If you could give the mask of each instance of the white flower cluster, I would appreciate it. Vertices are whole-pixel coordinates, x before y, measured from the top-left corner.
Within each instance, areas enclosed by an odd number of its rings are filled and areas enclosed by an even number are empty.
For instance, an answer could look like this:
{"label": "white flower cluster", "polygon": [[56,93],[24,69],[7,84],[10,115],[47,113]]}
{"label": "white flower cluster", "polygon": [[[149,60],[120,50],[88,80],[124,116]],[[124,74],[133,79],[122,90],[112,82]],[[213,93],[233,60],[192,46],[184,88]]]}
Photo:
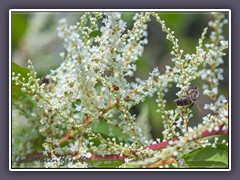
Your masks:
{"label": "white flower cluster", "polygon": [[211,43],[205,44],[205,46],[207,49],[207,53],[203,64],[205,68],[201,76],[202,79],[208,81],[208,84],[204,84],[203,87],[204,91],[202,93],[208,95],[212,100],[216,100],[218,93],[218,89],[219,81],[224,79],[223,78],[223,69],[218,67],[224,62],[223,57],[225,55],[227,55],[222,51],[229,47],[228,46],[228,41],[224,40],[224,38],[222,28],[224,25],[228,23],[227,19],[225,19],[223,14],[216,13],[212,13],[216,20],[214,21],[210,21],[209,23],[209,27],[215,29],[211,33],[210,37]]}
{"label": "white flower cluster", "polygon": [[[166,72],[160,76],[159,79],[164,79],[165,82],[159,81],[158,90],[158,97],[157,101],[159,108],[158,112],[161,112],[165,130],[163,132],[164,140],[167,140],[178,137],[187,132],[187,125],[191,117],[193,117],[191,109],[183,107],[178,107],[174,110],[166,110],[166,100],[164,100],[164,91],[170,87],[169,83],[173,82],[176,83],[176,87],[180,88],[176,95],[180,97],[186,96],[189,87],[192,81],[199,77],[209,82],[210,86],[205,84],[203,86],[203,93],[211,97],[215,102],[218,91],[219,80],[223,80],[223,69],[217,67],[221,64],[223,64],[223,56],[227,54],[222,52],[228,47],[228,42],[224,40],[222,29],[223,25],[227,23],[227,19],[224,19],[224,15],[219,13],[213,13],[215,20],[210,22],[209,25],[213,30],[210,36],[212,43],[203,44],[208,29],[205,28],[199,40],[198,45],[196,48],[196,53],[192,54],[188,54],[188,53],[183,56],[183,50],[179,50],[178,39],[174,35],[173,31],[166,27],[165,22],[159,18],[159,16],[156,17],[157,20],[162,26],[163,31],[167,33],[167,39],[173,43],[173,51],[170,53],[174,56],[171,61],[175,63],[174,67],[166,66]],[[215,105],[211,104],[205,106],[205,109],[210,109],[214,111],[218,107],[223,107],[223,105],[218,103]],[[178,127],[182,133],[177,132]],[[201,66],[205,67],[202,69],[198,68]]]}

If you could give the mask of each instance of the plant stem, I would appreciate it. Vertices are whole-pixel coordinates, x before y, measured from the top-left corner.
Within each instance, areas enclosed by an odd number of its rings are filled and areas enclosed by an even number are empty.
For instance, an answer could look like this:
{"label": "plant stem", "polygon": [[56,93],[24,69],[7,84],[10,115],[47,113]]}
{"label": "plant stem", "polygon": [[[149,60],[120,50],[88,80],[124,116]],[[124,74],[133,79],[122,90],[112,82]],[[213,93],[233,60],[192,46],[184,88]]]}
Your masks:
{"label": "plant stem", "polygon": [[[120,160],[124,161],[125,157],[126,158],[128,157],[123,155],[118,154],[102,155],[97,155],[93,154],[88,160]],[[221,125],[218,130],[213,130],[210,132],[207,130],[202,133],[201,136],[194,138],[193,139],[188,141],[188,142],[197,140],[198,139],[213,136],[215,135],[228,134],[228,129],[223,130],[223,126],[225,125]],[[166,141],[164,142],[163,142],[147,146],[146,145],[143,149],[159,150],[164,148],[170,145],[170,141]],[[26,159],[34,159],[31,157],[35,157],[35,155],[37,155],[39,159],[39,157],[41,157],[45,156],[41,153],[34,153],[26,156],[29,157]],[[180,138],[175,138],[177,139],[171,140],[172,141],[179,141]]]}
{"label": "plant stem", "polygon": [[[213,136],[215,135],[228,134],[228,129],[224,130],[223,131],[223,126],[224,125],[220,126],[218,131],[214,130],[210,132],[207,130],[202,133],[201,137],[197,137],[191,140],[191,141],[195,141],[197,139]],[[95,160],[106,159],[111,159],[112,156],[115,161],[116,157],[118,159],[124,160],[123,159],[126,157],[118,155],[111,154],[113,155],[91,155],[93,156],[89,159]],[[159,150],[164,148],[168,146],[170,141],[164,141],[166,142],[163,142],[152,145],[146,146],[142,149],[148,149],[146,148],[153,150]],[[171,140],[172,141],[178,141],[179,139],[180,138],[175,138],[177,139]]]}
{"label": "plant stem", "polygon": [[[218,131],[213,130],[213,131],[210,132],[207,130],[202,133],[201,137],[197,137],[191,140],[193,141],[197,139],[211,136],[216,135],[224,134],[228,134],[228,129],[224,130],[223,131],[223,126],[224,125],[220,126]],[[162,149],[168,146],[169,145],[169,141],[164,141],[166,142],[163,142],[152,145],[144,147],[144,149],[148,149],[147,148],[154,150],[157,150]],[[178,141],[179,139],[180,138],[176,138],[176,139],[170,141]]]}

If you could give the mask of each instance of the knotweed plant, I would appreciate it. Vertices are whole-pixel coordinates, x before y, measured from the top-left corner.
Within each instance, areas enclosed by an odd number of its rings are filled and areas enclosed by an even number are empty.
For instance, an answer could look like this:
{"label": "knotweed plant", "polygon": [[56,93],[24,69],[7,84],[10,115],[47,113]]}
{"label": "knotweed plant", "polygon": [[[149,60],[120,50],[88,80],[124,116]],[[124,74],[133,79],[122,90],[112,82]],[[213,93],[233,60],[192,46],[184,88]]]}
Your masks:
{"label": "knotweed plant", "polygon": [[[219,67],[224,63],[223,58],[227,54],[228,42],[223,35],[223,26],[229,22],[224,14],[217,12],[212,14],[213,18],[199,36],[199,40],[194,53],[188,53],[181,49],[178,39],[157,12],[144,12],[136,13],[133,18],[134,22],[132,29],[127,29],[127,25],[121,17],[121,13],[115,12],[82,13],[79,22],[69,26],[66,19],[60,20],[57,29],[58,36],[62,39],[66,51],[59,54],[63,60],[60,66],[44,77],[38,77],[30,59],[27,69],[12,64],[13,119],[19,118],[12,121],[12,166],[17,167],[75,168],[103,167],[101,163],[112,164],[106,167],[123,168],[166,168],[203,167],[194,164],[193,153],[205,151],[224,150],[224,153],[228,153],[228,140],[220,138],[220,134],[228,134],[228,99],[219,92],[219,84],[223,78],[223,68]],[[143,54],[145,46],[148,42],[148,25],[149,21],[156,21],[161,26],[162,30],[172,45],[171,53],[171,60],[174,66],[166,66],[166,71],[161,73],[155,67],[146,80],[140,79],[130,80],[137,68],[136,63]],[[172,88],[180,90],[176,94],[176,98],[188,97],[189,101],[193,101],[187,96],[189,87],[193,85],[194,79],[201,79],[204,89],[203,94],[211,99],[211,104],[204,104],[204,109],[209,113],[203,117],[197,126],[190,127],[188,122],[194,120],[193,110],[188,103],[183,106],[177,106],[167,109],[165,96],[166,92]],[[163,122],[164,131],[162,132],[163,138],[151,139],[148,118],[139,118],[131,113],[130,109],[145,101],[147,97],[155,96],[159,114],[159,121]],[[23,116],[27,119],[26,125],[20,127],[18,120]],[[220,167],[227,168],[228,164],[221,162],[210,167]],[[208,41],[204,38],[210,33]],[[104,131],[98,131],[104,125]]]}

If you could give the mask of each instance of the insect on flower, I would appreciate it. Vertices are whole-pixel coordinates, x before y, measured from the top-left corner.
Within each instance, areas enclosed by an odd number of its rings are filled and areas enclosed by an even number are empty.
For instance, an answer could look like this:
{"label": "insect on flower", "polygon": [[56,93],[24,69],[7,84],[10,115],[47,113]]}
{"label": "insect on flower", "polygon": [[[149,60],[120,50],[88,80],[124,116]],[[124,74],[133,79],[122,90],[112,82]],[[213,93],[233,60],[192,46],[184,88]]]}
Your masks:
{"label": "insect on flower", "polygon": [[52,81],[50,81],[52,80],[46,77],[42,77],[40,83],[40,85],[45,84],[44,89],[46,91],[48,91],[55,92],[54,85]]}
{"label": "insect on flower", "polygon": [[190,109],[193,106],[199,95],[199,92],[198,87],[193,85],[194,86],[191,86],[188,88],[187,95],[186,95],[175,100],[174,99],[174,104],[177,106],[185,106],[190,105]]}
{"label": "insect on flower", "polygon": [[44,77],[42,78],[41,79],[40,85],[41,84],[49,84],[50,82],[50,80],[48,78]]}

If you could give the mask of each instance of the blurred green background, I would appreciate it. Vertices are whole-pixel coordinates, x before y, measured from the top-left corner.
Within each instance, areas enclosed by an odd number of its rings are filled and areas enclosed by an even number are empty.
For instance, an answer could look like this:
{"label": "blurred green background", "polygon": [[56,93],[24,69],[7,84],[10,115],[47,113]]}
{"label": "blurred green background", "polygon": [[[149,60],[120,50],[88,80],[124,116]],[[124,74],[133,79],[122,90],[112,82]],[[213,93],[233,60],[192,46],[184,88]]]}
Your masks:
{"label": "blurred green background", "polygon": [[[12,17],[12,61],[22,66],[26,66],[28,59],[32,60],[34,67],[37,72],[39,77],[43,76],[49,73],[51,69],[58,67],[62,60],[59,55],[60,52],[64,51],[63,45],[61,41],[57,36],[56,28],[59,20],[63,17],[67,19],[68,24],[73,24],[80,19],[81,13],[54,13],[46,12],[22,13],[13,12]],[[184,50],[184,53],[195,53],[195,48],[198,44],[198,40],[204,28],[208,26],[208,22],[213,19],[209,12],[205,13],[197,12],[166,12],[158,14],[166,22],[166,26],[175,31],[175,35],[179,40],[180,48]],[[137,63],[137,70],[132,79],[133,80],[137,77],[144,79],[148,77],[153,68],[158,67],[163,74],[166,65],[173,66],[170,53],[172,45],[165,37],[166,34],[162,32],[160,25],[153,18],[152,21],[148,23],[148,45],[146,45],[144,53]],[[155,100],[157,96],[153,96],[142,103],[131,109],[131,113],[138,115],[144,111],[145,118],[148,118],[151,128],[151,133],[154,138],[162,137],[163,126],[160,114],[156,112],[157,106]],[[200,88],[200,97],[198,103],[200,107],[194,106],[193,109],[194,116],[190,121],[189,125],[192,126],[198,124],[201,120],[203,116],[210,112],[203,109],[204,104],[210,102],[210,99],[202,94],[202,85],[205,83],[200,78],[192,82]],[[229,64],[228,55],[224,57],[225,62],[221,66],[224,70],[224,80],[220,82],[219,93],[225,95],[228,99],[229,75]],[[172,86],[166,94],[165,98],[167,101],[167,109],[174,109],[173,100],[177,98],[175,94],[179,89],[175,87],[175,83]],[[122,18],[127,22],[127,27],[132,28],[134,22],[132,19],[133,13],[126,12],[122,14]],[[225,25],[224,32],[224,36],[228,41],[228,27]],[[207,35],[208,36],[211,29],[209,29]],[[228,18],[228,14],[224,15]]]}

